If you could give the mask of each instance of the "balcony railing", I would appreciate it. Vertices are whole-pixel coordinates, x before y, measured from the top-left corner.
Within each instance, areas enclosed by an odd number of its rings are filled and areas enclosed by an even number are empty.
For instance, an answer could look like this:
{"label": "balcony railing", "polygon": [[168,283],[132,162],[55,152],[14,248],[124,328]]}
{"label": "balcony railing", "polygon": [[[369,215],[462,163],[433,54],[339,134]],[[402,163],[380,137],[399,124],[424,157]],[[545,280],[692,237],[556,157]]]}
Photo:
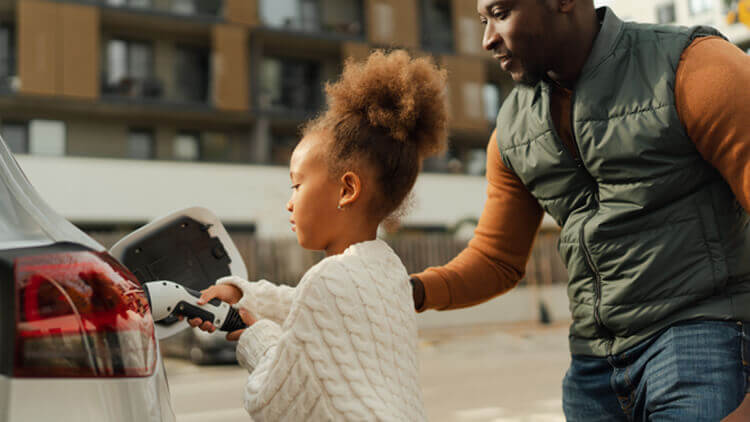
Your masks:
{"label": "balcony railing", "polygon": [[261,0],[259,4],[259,10],[262,23],[265,27],[282,30],[320,34],[330,34],[355,38],[362,37],[364,33],[363,20],[364,22],[363,0]]}
{"label": "balcony railing", "polygon": [[136,11],[151,12],[189,17],[196,17],[217,18],[221,17],[223,10],[223,0],[98,0],[102,5],[114,8],[121,8],[127,10]]}

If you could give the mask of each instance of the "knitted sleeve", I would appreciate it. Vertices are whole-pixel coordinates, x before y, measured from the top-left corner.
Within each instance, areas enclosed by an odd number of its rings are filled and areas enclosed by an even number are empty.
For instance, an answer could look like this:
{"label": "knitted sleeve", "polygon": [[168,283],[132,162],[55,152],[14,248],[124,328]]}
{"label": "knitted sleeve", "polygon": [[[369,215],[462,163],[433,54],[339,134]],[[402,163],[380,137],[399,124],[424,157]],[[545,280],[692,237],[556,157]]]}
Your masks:
{"label": "knitted sleeve", "polygon": [[277,285],[265,280],[251,282],[235,276],[220,278],[215,284],[230,284],[240,289],[243,293],[242,299],[237,303],[236,307],[245,309],[251,313],[255,319],[267,319],[280,324],[287,318],[296,289],[292,287],[283,285]]}
{"label": "knitted sleeve", "polygon": [[497,143],[495,131],[487,147],[487,198],[473,238],[461,253],[444,266],[429,268],[414,276],[423,283],[425,290],[425,300],[419,311],[430,309],[446,310],[471,306],[488,300],[513,288],[523,276],[536,234],[544,215],[541,207],[516,175],[503,164]]}
{"label": "knitted sleeve", "polygon": [[[244,392],[245,408],[255,421],[304,420],[393,420],[393,416],[378,397],[355,349],[359,347],[374,348],[367,334],[356,333],[371,330],[369,326],[356,317],[348,324],[344,321],[351,314],[363,313],[368,304],[363,302],[344,270],[336,264],[312,268],[301,282],[288,318],[282,328],[270,321],[259,321],[245,331],[239,341],[237,352],[238,360],[250,373]],[[345,303],[339,300],[343,294],[349,299]],[[360,330],[351,330],[353,324],[360,326]]]}
{"label": "knitted sleeve", "polygon": [[675,86],[675,97],[678,113],[686,129],[687,133],[704,159],[716,168],[726,181],[745,210],[750,213],[750,118],[750,57],[734,45],[718,37],[706,37],[695,40],[683,53],[677,70]]}

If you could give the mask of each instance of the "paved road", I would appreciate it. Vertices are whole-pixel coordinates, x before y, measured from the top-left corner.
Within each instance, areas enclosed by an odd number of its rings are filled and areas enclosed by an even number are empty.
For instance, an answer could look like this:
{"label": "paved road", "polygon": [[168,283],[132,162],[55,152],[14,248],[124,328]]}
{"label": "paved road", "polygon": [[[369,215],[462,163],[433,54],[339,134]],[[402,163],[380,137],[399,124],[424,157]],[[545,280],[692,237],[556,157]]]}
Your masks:
{"label": "paved road", "polygon": [[[569,361],[567,349],[567,326],[563,324],[547,327],[530,324],[514,324],[463,328],[423,330],[420,334],[420,354],[421,376],[425,402],[429,421],[440,422],[562,422],[560,384]],[[171,390],[173,406],[179,422],[248,421],[249,417],[241,407],[241,393],[247,375],[238,366],[210,366],[198,367],[182,360],[168,359],[166,364]]]}

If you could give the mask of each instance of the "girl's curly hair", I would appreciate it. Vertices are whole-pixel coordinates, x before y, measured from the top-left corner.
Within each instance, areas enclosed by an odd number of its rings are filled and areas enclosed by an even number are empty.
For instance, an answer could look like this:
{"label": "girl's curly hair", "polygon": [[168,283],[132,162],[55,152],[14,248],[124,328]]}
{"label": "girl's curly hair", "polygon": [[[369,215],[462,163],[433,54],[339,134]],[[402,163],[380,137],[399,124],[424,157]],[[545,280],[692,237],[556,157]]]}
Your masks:
{"label": "girl's curly hair", "polygon": [[404,50],[390,52],[376,51],[362,64],[347,59],[341,78],[336,83],[326,85],[328,108],[323,114],[303,127],[303,136],[311,132],[324,131],[332,135],[330,146],[330,161],[332,173],[337,175],[363,162],[375,171],[379,192],[371,207],[375,217],[383,219],[390,215],[402,204],[415,183],[423,158],[442,152],[446,146],[447,129],[446,92],[446,71],[438,69],[428,58],[412,59]]}

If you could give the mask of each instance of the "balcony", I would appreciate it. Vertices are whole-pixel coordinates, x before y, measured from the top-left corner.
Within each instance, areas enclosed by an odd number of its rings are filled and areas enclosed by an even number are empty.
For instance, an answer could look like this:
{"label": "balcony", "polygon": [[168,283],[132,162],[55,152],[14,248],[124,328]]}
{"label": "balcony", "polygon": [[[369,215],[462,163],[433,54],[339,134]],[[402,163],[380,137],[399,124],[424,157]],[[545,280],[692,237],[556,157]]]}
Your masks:
{"label": "balcony", "polygon": [[195,18],[218,19],[222,17],[223,7],[223,0],[98,0],[98,3],[106,7],[130,11],[182,17],[189,18]]}
{"label": "balcony", "polygon": [[274,30],[331,36],[342,38],[357,39],[362,39],[364,35],[364,13],[362,0],[261,0],[259,4],[260,17],[264,27]]}
{"label": "balcony", "polygon": [[273,116],[295,120],[302,120],[311,116],[321,108],[324,100],[322,89],[322,63],[313,60],[294,58],[264,57],[260,64],[258,109],[265,113]]}
{"label": "balcony", "polygon": [[106,41],[102,82],[102,95],[105,99],[116,102],[186,106],[197,108],[209,108],[210,52],[208,47],[174,44],[118,38],[111,38]]}

